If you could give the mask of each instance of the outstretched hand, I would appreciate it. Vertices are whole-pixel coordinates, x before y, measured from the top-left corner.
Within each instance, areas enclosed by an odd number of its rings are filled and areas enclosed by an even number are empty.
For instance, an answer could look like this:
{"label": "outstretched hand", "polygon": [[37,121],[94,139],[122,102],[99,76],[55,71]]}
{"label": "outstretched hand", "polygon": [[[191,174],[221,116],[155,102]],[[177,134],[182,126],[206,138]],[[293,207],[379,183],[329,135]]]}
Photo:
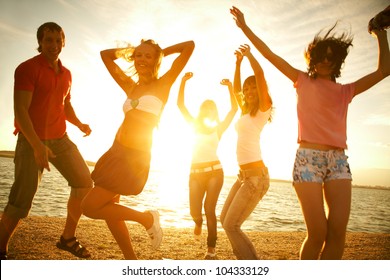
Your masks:
{"label": "outstretched hand", "polygon": [[186,72],[182,78],[182,81],[186,81],[192,78],[193,77],[193,73],[191,72],[187,72],[187,74]]}
{"label": "outstretched hand", "polygon": [[221,85],[225,85],[229,86],[232,85],[231,81],[228,79],[222,79],[220,83]]}
{"label": "outstretched hand", "polygon": [[239,28],[242,28],[246,26],[246,24],[245,20],[244,15],[237,7],[233,6],[230,10],[230,12],[234,17],[234,19],[236,23]]}
{"label": "outstretched hand", "polygon": [[373,32],[376,36],[377,35],[379,31],[383,31],[389,28],[390,28],[390,4],[389,6],[379,13],[369,21],[368,26],[368,31],[371,35]]}
{"label": "outstretched hand", "polygon": [[84,133],[85,133],[84,136],[85,137],[90,135],[92,131],[89,126],[88,124],[81,124],[79,127],[80,130]]}
{"label": "outstretched hand", "polygon": [[251,47],[247,44],[242,44],[244,45],[240,45],[239,50],[239,51],[242,55],[243,56],[247,56],[251,53],[250,48]]}
{"label": "outstretched hand", "polygon": [[239,63],[241,63],[243,59],[243,54],[238,50],[236,50],[234,54],[235,54],[236,58],[236,61]]}

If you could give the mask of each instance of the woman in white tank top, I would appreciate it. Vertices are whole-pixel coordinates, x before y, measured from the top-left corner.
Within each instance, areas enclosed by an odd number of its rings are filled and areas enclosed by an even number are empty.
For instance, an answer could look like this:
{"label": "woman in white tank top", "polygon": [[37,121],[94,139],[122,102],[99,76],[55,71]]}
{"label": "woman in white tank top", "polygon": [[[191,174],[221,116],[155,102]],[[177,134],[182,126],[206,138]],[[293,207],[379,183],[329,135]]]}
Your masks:
{"label": "woman in white tank top", "polygon": [[219,159],[217,153],[218,145],[222,135],[228,127],[233,119],[238,107],[234,97],[232,83],[228,80],[222,80],[220,84],[228,86],[230,95],[231,109],[228,113],[223,121],[219,122],[217,106],[213,100],[206,100],[201,104],[198,116],[195,118],[190,114],[184,103],[184,91],[186,81],[192,77],[192,73],[186,73],[183,77],[180,87],[177,104],[186,121],[193,126],[195,134],[195,138],[192,157],[192,162],[189,183],[189,195],[190,213],[195,224],[194,234],[197,239],[201,236],[203,220],[202,213],[203,199],[208,231],[207,241],[208,249],[204,259],[216,259],[216,254],[215,250],[217,237],[217,220],[215,210],[217,202],[224,180],[224,173]]}
{"label": "woman in white tank top", "polygon": [[[248,260],[259,259],[255,249],[251,241],[241,229],[242,225],[256,207],[269,188],[269,177],[268,170],[262,159],[260,145],[260,135],[263,128],[270,119],[272,106],[272,102],[262,68],[251,53],[249,45],[241,45],[238,51],[235,52],[237,59],[234,80],[234,90],[239,105],[242,111],[241,116],[236,125],[237,135],[237,158],[240,170],[237,180],[231,189],[222,210],[220,219],[237,259],[244,260]],[[255,75],[247,78],[244,82],[242,91],[241,90],[241,79],[240,74],[241,64],[243,57],[247,57]],[[243,96],[240,95],[241,91]]]}

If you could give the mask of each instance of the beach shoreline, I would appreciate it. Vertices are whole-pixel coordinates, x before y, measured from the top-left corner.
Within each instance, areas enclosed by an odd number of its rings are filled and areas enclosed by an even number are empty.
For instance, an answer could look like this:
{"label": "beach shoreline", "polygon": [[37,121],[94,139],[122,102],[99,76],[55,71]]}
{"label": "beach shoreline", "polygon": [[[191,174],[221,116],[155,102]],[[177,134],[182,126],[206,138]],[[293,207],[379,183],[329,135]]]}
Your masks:
{"label": "beach shoreline", "polygon": [[[59,249],[55,245],[63,229],[65,218],[30,216],[22,220],[10,242],[8,255],[11,260],[77,260],[78,258],[69,253]],[[138,224],[128,223],[129,231],[131,235],[134,249],[140,260],[160,260],[164,259],[181,260],[203,260],[207,249],[205,229],[201,241],[195,241],[192,232],[192,228],[163,228],[164,238],[160,249],[155,251],[151,249],[148,237],[144,228]],[[262,260],[298,260],[300,246],[305,237],[305,232],[247,232]],[[91,260],[123,260],[123,255],[108,229],[104,221],[98,220],[82,219],[77,230],[77,236],[81,243],[88,248],[92,255]],[[390,234],[384,233],[372,233],[348,232],[343,260],[390,260]],[[218,231],[217,254],[219,260],[236,260],[224,231]]]}
{"label": "beach shoreline", "polygon": [[[364,185],[352,184],[352,187],[355,188],[370,188],[381,189],[390,190],[390,184],[389,186],[379,185]],[[0,150],[0,157],[9,158],[14,158],[14,156],[15,152],[13,151]],[[270,181],[276,183],[283,183],[292,184],[292,182],[291,180],[287,180],[275,178],[270,178]],[[94,167],[96,163],[97,162],[86,160],[87,165],[91,167]],[[233,175],[225,175],[225,177],[230,177],[234,178],[237,176]]]}

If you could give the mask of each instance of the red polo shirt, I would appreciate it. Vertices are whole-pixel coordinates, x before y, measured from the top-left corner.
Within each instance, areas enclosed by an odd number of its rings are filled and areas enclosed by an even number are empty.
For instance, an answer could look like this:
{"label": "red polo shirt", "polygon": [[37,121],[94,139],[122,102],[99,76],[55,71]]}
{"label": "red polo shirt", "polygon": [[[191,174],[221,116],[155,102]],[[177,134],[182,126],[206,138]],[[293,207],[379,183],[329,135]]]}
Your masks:
{"label": "red polo shirt", "polygon": [[[32,92],[32,100],[29,109],[29,114],[38,137],[42,140],[57,139],[62,137],[66,131],[66,118],[64,110],[64,101],[71,98],[70,91],[72,79],[70,71],[64,67],[59,60],[59,64],[60,71],[57,75],[54,70],[43,55],[40,54],[22,63],[16,68],[14,78],[14,89],[15,93],[20,90]],[[15,135],[21,130],[15,120]]]}

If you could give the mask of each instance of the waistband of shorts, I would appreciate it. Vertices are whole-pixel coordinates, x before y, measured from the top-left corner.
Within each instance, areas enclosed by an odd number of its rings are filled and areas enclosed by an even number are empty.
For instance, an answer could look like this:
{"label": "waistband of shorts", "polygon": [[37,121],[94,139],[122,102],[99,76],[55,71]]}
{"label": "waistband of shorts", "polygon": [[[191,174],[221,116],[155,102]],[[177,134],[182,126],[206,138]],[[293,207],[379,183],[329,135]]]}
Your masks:
{"label": "waistband of shorts", "polygon": [[305,149],[321,151],[343,151],[344,149],[345,148],[333,146],[329,145],[312,143],[306,142],[301,142],[299,145],[299,149]]}
{"label": "waistband of shorts", "polygon": [[301,151],[316,152],[324,155],[331,154],[345,154],[345,150],[343,149],[337,149],[325,150],[319,149],[307,148],[299,147],[297,150],[297,152]]}
{"label": "waistband of shorts", "polygon": [[238,178],[241,180],[251,177],[261,177],[267,175],[268,175],[268,168],[266,167],[257,167],[259,168],[247,169],[240,169],[239,171]]}
{"label": "waistband of shorts", "polygon": [[111,147],[111,149],[117,150],[125,152],[134,152],[142,154],[151,154],[151,152],[147,151],[140,150],[125,146],[122,144],[116,139],[115,139]]}
{"label": "waistband of shorts", "polygon": [[209,172],[222,169],[222,165],[219,163],[217,164],[216,164],[209,166],[201,168],[191,168],[191,172],[192,174],[194,173],[198,173]]}
{"label": "waistband of shorts", "polygon": [[[43,142],[46,143],[55,142],[61,140],[65,138],[69,138],[68,134],[67,133],[66,131],[62,136],[58,138],[48,139],[39,139]],[[27,140],[26,136],[21,132],[18,132],[18,139]]]}

